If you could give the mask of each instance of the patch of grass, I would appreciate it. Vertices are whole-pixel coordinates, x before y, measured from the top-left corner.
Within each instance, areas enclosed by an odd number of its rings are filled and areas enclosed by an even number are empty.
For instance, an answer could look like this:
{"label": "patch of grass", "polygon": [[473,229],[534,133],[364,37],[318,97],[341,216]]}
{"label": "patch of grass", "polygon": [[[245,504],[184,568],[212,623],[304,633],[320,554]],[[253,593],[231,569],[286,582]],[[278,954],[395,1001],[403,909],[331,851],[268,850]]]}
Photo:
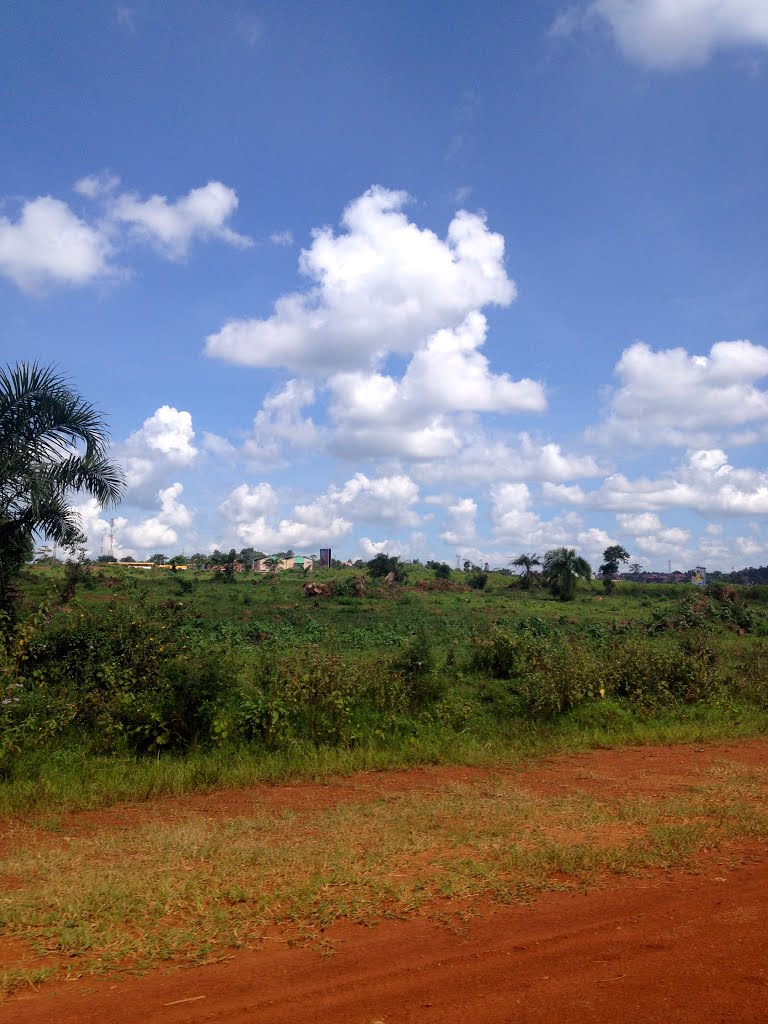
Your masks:
{"label": "patch of grass", "polygon": [[292,742],[287,749],[270,751],[254,745],[227,746],[182,755],[164,754],[154,759],[97,755],[89,749],[73,745],[51,751],[32,751],[18,757],[6,778],[0,781],[0,816],[31,813],[43,816],[52,831],[60,811],[105,807],[124,801],[144,801],[268,782],[324,778],[334,775],[436,764],[463,764],[487,767],[515,765],[530,759],[555,754],[642,744],[712,741],[764,735],[768,730],[768,713],[748,705],[679,707],[661,714],[638,714],[617,702],[605,701],[591,710],[584,707],[551,722],[473,720],[473,729],[457,732],[439,722],[415,724],[398,735],[375,736],[355,746],[317,746],[310,742]]}
{"label": "patch of grass", "polygon": [[6,995],[28,988],[35,989],[43,982],[53,977],[56,972],[56,967],[36,967],[32,968],[20,967],[14,967],[9,969],[0,970],[0,992]]}
{"label": "patch of grass", "polygon": [[293,742],[286,749],[269,750],[259,746],[233,745],[195,750],[185,755],[163,754],[155,758],[95,754],[91,749],[74,745],[53,750],[34,750],[19,756],[5,779],[0,780],[0,816],[31,813],[43,816],[53,832],[61,811],[104,807],[123,801],[148,801],[163,796],[183,796],[195,792],[304,779],[316,780],[363,771],[396,769],[435,764],[462,764],[487,767],[516,765],[531,759],[561,753],[620,746],[701,742],[754,737],[768,733],[768,712],[747,704],[703,704],[675,707],[656,714],[635,711],[620,702],[600,701],[549,722],[473,720],[472,730],[458,732],[441,721],[413,722],[399,734],[373,735],[364,743],[349,747],[318,746],[309,742]]}

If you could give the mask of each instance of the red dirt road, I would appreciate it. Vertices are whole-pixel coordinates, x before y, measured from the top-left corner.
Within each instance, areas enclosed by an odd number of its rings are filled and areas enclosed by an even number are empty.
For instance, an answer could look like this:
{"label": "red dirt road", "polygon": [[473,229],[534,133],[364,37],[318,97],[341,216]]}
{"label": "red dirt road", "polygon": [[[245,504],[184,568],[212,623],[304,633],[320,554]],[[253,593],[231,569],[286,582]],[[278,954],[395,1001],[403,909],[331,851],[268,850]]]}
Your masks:
{"label": "red dirt road", "polygon": [[[693,868],[630,879],[608,879],[602,887],[584,894],[548,893],[529,906],[484,907],[460,933],[424,918],[369,927],[336,925],[326,933],[336,952],[330,957],[277,943],[215,965],[117,981],[84,979],[22,994],[0,1007],[0,1024],[293,1024],[306,1021],[321,1024],[472,1024],[476,1022],[514,1022],[518,1024],[599,1024],[622,1021],[639,1024],[763,1024],[768,1023],[768,851],[759,844],[731,846],[699,859]],[[624,752],[624,786],[654,787],[663,776],[671,789],[693,782],[700,762],[719,756],[761,767],[768,764],[768,741],[717,748],[650,748]],[[558,789],[591,785],[606,769],[616,783],[621,775],[621,750],[561,759],[520,779],[522,784]]]}

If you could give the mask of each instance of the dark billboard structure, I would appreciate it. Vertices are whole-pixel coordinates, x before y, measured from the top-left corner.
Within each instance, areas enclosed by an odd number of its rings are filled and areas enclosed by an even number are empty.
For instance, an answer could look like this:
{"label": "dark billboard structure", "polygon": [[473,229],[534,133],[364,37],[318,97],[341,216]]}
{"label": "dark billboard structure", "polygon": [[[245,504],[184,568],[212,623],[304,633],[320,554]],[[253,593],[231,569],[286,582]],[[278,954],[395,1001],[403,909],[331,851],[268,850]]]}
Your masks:
{"label": "dark billboard structure", "polygon": [[320,568],[331,568],[331,548],[321,548],[319,553],[320,555]]}

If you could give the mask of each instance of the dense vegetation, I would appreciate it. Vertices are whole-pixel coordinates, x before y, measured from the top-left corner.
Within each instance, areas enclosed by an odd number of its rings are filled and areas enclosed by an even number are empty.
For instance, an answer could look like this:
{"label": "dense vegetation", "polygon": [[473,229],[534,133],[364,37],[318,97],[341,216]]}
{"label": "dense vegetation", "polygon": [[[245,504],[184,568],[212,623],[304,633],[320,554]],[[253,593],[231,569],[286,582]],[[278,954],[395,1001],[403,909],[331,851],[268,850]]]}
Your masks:
{"label": "dense vegetation", "polygon": [[403,584],[355,570],[253,574],[131,569],[112,564],[89,568],[74,562],[62,569],[32,567],[23,576],[24,612],[0,653],[0,772],[7,781],[46,776],[52,761],[76,751],[81,765],[91,758],[136,763],[147,757],[177,760],[212,750],[224,758],[258,759],[335,749],[370,755],[432,759],[452,756],[470,741],[502,755],[532,730],[567,722],[606,733],[661,716],[715,716],[721,729],[761,729],[768,709],[768,618],[763,588],[660,586],[619,583],[608,597],[599,581],[580,583],[575,600],[565,605],[535,583],[529,590],[518,579],[491,572],[481,588],[470,574],[411,566]]}

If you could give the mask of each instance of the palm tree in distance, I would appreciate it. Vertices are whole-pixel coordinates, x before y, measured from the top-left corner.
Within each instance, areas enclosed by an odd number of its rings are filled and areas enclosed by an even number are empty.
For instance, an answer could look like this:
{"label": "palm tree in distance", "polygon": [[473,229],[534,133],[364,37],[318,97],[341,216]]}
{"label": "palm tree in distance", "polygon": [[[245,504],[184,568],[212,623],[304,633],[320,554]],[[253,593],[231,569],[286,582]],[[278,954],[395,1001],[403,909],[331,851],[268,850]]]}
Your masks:
{"label": "palm tree in distance", "polygon": [[516,558],[510,561],[510,565],[524,569],[521,579],[521,587],[524,589],[530,589],[531,578],[533,567],[541,565],[541,561],[537,557],[536,553],[530,554],[523,553]]}
{"label": "palm tree in distance", "polygon": [[75,392],[54,367],[42,367],[35,363],[21,363],[14,367],[0,368],[0,611],[10,612],[16,596],[15,582],[21,568],[33,549],[33,538],[38,535],[71,550],[82,540],[79,517],[70,505],[70,495],[83,491],[104,506],[117,504],[123,495],[124,479],[121,469],[107,457],[108,439],[105,419],[99,411]]}
{"label": "palm tree in distance", "polygon": [[591,578],[592,571],[588,562],[577,554],[575,550],[562,547],[547,551],[544,559],[543,572],[545,582],[554,596],[563,601],[571,601],[575,595],[577,580],[580,578],[586,580]]}

